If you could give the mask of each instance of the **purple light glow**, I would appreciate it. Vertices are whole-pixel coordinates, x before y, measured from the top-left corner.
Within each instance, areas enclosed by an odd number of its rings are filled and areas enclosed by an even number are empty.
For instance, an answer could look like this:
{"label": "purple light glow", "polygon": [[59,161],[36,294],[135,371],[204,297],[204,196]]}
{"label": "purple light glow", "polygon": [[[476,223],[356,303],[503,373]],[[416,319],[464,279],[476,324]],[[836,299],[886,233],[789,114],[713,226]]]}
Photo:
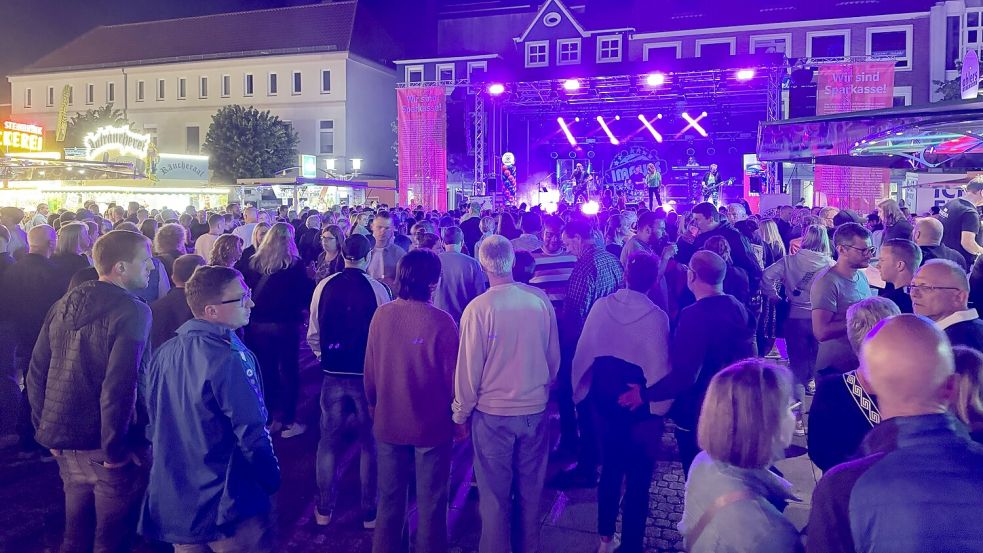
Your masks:
{"label": "purple light glow", "polygon": [[608,126],[604,120],[602,116],[597,116],[596,119],[606,134],[609,138],[611,144],[616,145],[620,144],[619,140],[615,137]]}
{"label": "purple light glow", "polygon": [[686,120],[688,124],[677,136],[681,135],[691,128],[695,130],[704,137],[708,137],[708,132],[698,123],[709,115],[704,111],[695,119],[685,112],[681,114],[682,118]]}
{"label": "purple light glow", "polygon": [[665,83],[666,77],[663,73],[655,73],[649,74],[646,78],[646,84],[651,87],[661,86]]}
{"label": "purple light glow", "polygon": [[598,202],[591,200],[582,205],[581,208],[582,213],[586,215],[597,215],[600,209]]}
{"label": "purple light glow", "polygon": [[736,78],[741,81],[747,81],[753,79],[755,75],[755,69],[741,69],[736,74]]}
{"label": "purple light glow", "polygon": [[[664,139],[663,137],[646,118],[644,115],[640,114],[639,113],[638,118],[643,124],[653,137],[658,143],[662,143]],[[657,120],[662,118],[662,114],[658,114],[655,119]]]}
{"label": "purple light glow", "polygon": [[488,88],[488,93],[492,95],[499,95],[504,93],[505,89],[504,85],[500,83],[493,83]]}
{"label": "purple light glow", "polygon": [[576,140],[570,131],[565,121],[562,117],[558,117],[557,121],[562,130],[571,146],[577,146],[577,142]]}
{"label": "purple light glow", "polygon": [[563,84],[563,88],[568,91],[576,91],[580,89],[581,85],[579,80],[575,79],[566,79]]}

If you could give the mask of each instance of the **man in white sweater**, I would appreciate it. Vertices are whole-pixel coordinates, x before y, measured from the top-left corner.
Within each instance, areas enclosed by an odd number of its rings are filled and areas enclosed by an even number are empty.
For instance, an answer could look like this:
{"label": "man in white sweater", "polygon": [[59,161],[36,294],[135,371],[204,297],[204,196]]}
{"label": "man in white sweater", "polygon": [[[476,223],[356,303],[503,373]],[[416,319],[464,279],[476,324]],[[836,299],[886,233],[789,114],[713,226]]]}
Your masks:
{"label": "man in white sweater", "polygon": [[[479,262],[489,278],[490,288],[468,304],[462,315],[460,346],[455,377],[455,398],[452,407],[454,421],[462,426],[469,422],[475,450],[474,463],[481,500],[479,506],[482,526],[479,553],[531,553],[538,550],[539,532],[538,509],[546,472],[548,453],[548,418],[545,412],[550,388],[559,368],[560,351],[555,312],[546,294],[539,289],[512,281],[512,269],[515,258],[511,243],[504,236],[492,235],[484,240],[479,250]],[[509,520],[514,520],[518,526],[511,533]]]}

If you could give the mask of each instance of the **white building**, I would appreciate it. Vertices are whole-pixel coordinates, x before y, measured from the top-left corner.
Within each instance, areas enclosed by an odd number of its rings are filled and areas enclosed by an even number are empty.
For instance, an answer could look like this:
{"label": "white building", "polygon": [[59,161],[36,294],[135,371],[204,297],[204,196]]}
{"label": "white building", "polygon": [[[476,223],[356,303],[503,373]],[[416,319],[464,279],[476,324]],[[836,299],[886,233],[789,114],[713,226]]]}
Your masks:
{"label": "white building", "polygon": [[396,118],[395,71],[388,60],[395,56],[394,45],[370,39],[359,2],[351,1],[101,27],[87,33],[8,78],[12,95],[11,117],[16,121],[36,124],[52,131],[55,127],[64,86],[70,86],[69,115],[110,104],[156,140],[160,152],[198,154],[204,142],[213,114],[223,106],[241,104],[269,111],[292,124],[300,138],[298,153],[318,155],[321,170],[332,157],[339,172],[352,169],[351,159],[362,159],[361,173],[392,178],[395,173],[392,146],[396,137],[391,127]]}

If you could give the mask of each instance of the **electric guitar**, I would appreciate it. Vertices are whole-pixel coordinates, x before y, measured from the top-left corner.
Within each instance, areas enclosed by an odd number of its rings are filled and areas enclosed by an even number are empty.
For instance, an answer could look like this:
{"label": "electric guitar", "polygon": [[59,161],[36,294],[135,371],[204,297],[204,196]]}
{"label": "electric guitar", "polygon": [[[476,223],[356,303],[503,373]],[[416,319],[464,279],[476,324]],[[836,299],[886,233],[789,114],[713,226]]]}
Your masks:
{"label": "electric guitar", "polygon": [[713,184],[709,184],[704,181],[702,185],[702,193],[704,198],[708,198],[713,194],[719,191],[720,188],[726,185],[728,186],[733,184],[735,182],[735,178],[731,178],[723,181],[719,181]]}

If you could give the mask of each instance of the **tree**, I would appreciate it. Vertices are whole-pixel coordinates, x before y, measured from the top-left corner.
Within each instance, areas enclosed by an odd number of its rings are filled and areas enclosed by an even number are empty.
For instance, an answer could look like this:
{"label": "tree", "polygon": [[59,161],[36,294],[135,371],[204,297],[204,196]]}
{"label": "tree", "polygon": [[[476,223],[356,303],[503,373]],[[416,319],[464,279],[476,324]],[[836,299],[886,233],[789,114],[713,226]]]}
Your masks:
{"label": "tree", "polygon": [[[961,82],[962,60],[956,60],[955,65],[955,69],[959,74],[955,78],[948,80],[933,80],[933,83],[936,87],[936,93],[942,95],[942,100],[944,101],[961,99]],[[981,75],[983,73],[983,58],[980,62]]]}
{"label": "tree", "polygon": [[210,166],[218,180],[233,183],[240,178],[270,178],[280,171],[296,165],[297,149],[300,138],[290,125],[268,111],[261,112],[252,106],[233,105],[224,107],[214,114],[203,147],[210,155]]}
{"label": "tree", "polygon": [[68,121],[66,132],[65,147],[84,147],[84,136],[104,126],[123,127],[132,128],[134,124],[127,120],[122,111],[113,108],[113,104],[109,103],[98,109],[90,109],[84,112],[79,112]]}

